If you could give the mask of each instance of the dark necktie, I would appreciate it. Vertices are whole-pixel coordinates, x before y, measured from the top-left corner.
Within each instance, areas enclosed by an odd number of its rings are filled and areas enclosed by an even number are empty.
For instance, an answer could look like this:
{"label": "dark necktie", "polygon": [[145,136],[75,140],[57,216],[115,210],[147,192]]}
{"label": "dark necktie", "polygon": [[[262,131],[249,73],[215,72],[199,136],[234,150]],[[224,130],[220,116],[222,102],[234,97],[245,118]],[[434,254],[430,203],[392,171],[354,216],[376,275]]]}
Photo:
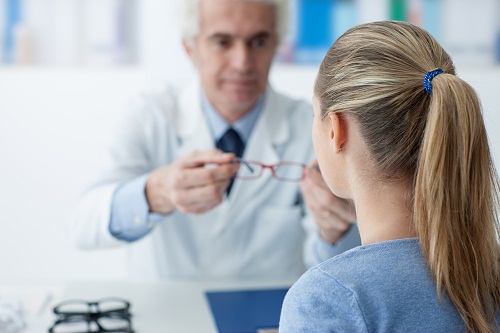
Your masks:
{"label": "dark necktie", "polygon": [[[216,143],[216,147],[221,150],[225,152],[229,152],[233,153],[238,157],[242,157],[245,146],[240,136],[234,129],[230,127],[224,134]],[[227,189],[227,194],[229,195],[234,180],[232,179]]]}

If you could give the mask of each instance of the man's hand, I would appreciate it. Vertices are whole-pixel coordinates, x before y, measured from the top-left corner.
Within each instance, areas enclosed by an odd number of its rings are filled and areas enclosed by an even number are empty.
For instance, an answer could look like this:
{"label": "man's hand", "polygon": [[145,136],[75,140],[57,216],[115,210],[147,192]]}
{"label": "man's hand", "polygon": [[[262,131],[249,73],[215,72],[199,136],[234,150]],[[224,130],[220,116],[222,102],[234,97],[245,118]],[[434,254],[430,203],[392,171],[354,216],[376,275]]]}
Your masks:
{"label": "man's hand", "polygon": [[200,214],[207,212],[221,203],[226,189],[230,180],[239,168],[239,163],[229,163],[236,157],[231,153],[224,153],[218,150],[214,150],[206,152],[197,151],[177,160],[166,166],[156,169],[149,174],[146,184],[146,195],[151,212],[167,214],[175,210],[185,213]]}
{"label": "man's hand", "polygon": [[306,176],[301,182],[300,186],[303,194],[304,200],[320,230],[321,237],[332,244],[336,243],[349,229],[356,219],[355,211],[352,203],[344,199],[336,197],[330,190],[326,184],[317,168],[317,162],[314,161],[312,167],[306,168]]}

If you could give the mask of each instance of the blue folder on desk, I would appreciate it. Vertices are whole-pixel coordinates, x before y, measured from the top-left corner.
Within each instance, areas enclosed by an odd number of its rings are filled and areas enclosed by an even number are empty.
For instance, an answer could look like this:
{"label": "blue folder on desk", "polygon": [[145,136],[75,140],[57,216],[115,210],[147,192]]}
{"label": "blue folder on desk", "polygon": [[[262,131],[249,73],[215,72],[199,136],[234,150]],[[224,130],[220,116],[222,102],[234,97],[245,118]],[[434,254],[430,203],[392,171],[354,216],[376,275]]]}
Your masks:
{"label": "blue folder on desk", "polygon": [[206,292],[206,296],[209,302],[210,307],[218,329],[220,333],[255,333],[258,329],[273,328],[278,328],[279,321],[282,303],[288,288],[284,289],[253,290],[235,291],[222,291]]}

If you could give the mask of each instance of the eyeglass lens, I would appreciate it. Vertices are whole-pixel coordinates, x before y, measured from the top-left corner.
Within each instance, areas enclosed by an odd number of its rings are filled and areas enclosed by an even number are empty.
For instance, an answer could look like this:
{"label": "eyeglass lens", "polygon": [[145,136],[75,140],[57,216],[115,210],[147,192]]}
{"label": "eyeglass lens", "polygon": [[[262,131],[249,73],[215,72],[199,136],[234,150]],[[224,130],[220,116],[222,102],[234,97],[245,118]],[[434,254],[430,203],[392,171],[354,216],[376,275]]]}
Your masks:
{"label": "eyeglass lens", "polygon": [[51,332],[56,333],[74,333],[97,332],[107,332],[105,331],[114,332],[131,332],[131,327],[130,322],[127,318],[119,317],[111,317],[105,316],[99,318],[94,321],[75,321],[67,320],[59,322],[54,326]]}
{"label": "eyeglass lens", "polygon": [[68,301],[61,304],[55,308],[55,313],[62,315],[68,315],[80,313],[89,313],[118,312],[122,312],[128,309],[129,305],[128,301],[117,299],[113,299],[106,299],[96,302],[74,301]]}
{"label": "eyeglass lens", "polygon": [[297,181],[301,180],[303,177],[305,169],[304,165],[294,163],[282,162],[284,163],[277,164],[274,168],[275,173],[275,177],[282,180]]}

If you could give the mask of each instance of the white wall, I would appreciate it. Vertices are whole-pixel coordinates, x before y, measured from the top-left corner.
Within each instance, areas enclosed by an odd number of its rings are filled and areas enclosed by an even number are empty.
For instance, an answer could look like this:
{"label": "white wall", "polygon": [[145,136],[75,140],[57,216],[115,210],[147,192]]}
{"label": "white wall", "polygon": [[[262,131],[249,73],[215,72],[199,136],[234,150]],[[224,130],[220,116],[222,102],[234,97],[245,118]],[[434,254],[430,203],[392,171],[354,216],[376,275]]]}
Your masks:
{"label": "white wall", "polygon": [[106,138],[107,126],[111,125],[128,98],[136,93],[142,81],[140,73],[133,70],[63,70],[32,68],[21,69],[0,69],[0,279],[41,278],[89,278],[93,277],[114,278],[123,276],[122,250],[87,253],[76,250],[68,237],[69,214],[77,196],[93,175],[93,167],[99,156],[99,146]]}
{"label": "white wall", "polygon": [[[147,85],[144,78],[145,73],[138,69],[92,70],[45,69],[30,68],[26,69],[0,69],[0,280],[36,279],[113,278],[123,278],[125,273],[123,249],[84,252],[75,248],[68,237],[69,214],[78,194],[93,176],[93,167],[108,136],[107,132],[131,98]],[[498,94],[500,83],[500,67],[473,68],[467,67],[458,73],[477,89],[483,101],[485,117],[497,166],[500,162],[500,106]],[[310,100],[316,68],[278,66],[272,71],[271,80],[277,90]]]}

